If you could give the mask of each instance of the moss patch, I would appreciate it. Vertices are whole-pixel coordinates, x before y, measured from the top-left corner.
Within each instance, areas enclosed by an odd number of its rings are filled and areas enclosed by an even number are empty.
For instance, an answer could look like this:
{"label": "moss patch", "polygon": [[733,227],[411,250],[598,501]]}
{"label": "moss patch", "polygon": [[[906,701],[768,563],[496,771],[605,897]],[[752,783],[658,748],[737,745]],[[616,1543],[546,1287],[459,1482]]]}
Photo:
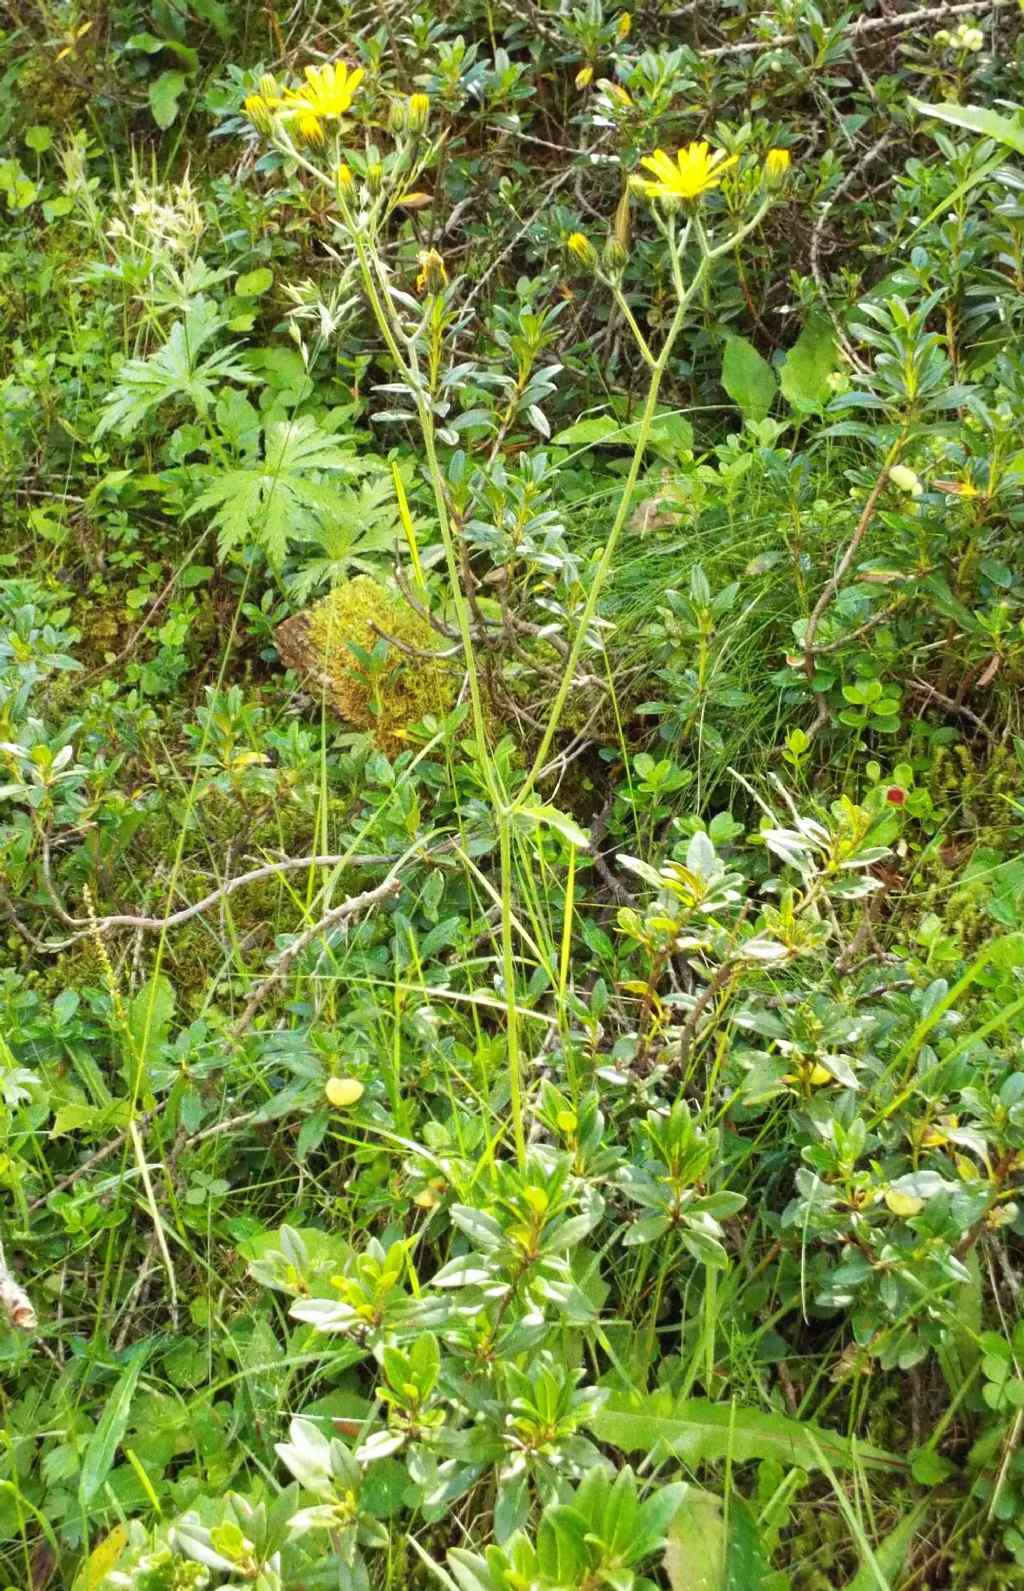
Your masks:
{"label": "moss patch", "polygon": [[407,729],[429,713],[444,714],[455,701],[455,680],[448,667],[432,658],[438,652],[438,637],[427,621],[399,597],[365,574],[342,583],[325,599],[279,626],[275,639],[283,661],[321,689],[328,704],[353,728],[370,732],[381,749],[392,754],[405,744]]}

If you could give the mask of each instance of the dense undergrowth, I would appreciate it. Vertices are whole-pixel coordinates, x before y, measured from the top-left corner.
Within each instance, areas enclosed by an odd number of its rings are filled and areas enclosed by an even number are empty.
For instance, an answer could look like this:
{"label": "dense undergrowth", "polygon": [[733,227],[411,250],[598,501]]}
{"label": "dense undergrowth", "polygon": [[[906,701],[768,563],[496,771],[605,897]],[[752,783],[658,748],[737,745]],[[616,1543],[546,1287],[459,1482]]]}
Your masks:
{"label": "dense undergrowth", "polygon": [[1021,1300],[1024,1155],[1024,649],[1022,48],[1017,5],[639,4],[428,0],[418,13],[392,3],[30,3],[0,8],[0,294],[6,333],[0,372],[0,1305],[0,1582],[26,1588],[431,1587],[468,1591],[872,1591],[1024,1583],[1024,1305]]}

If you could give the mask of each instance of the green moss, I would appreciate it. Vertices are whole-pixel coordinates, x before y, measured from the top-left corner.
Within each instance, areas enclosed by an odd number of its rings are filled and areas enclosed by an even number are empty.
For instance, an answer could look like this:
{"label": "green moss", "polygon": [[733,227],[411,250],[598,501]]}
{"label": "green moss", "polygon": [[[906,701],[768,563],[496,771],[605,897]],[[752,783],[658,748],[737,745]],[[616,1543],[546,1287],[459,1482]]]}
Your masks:
{"label": "green moss", "polygon": [[[368,575],[361,575],[343,583],[309,612],[309,637],[328,700],[351,726],[371,732],[382,751],[393,752],[402,747],[408,729],[429,713],[445,713],[452,705],[455,694],[454,679],[444,664],[418,654],[437,654],[438,638],[427,621]],[[387,638],[384,660],[363,661],[380,646],[382,636]]]}

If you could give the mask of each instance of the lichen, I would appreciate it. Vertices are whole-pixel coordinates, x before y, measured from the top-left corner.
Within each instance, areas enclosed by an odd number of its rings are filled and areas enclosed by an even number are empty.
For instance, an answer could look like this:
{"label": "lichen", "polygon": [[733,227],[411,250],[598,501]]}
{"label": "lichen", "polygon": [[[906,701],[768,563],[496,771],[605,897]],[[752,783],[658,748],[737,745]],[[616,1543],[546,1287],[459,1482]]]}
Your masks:
{"label": "lichen", "polygon": [[[367,574],[348,580],[308,611],[306,628],[311,665],[331,706],[353,727],[371,732],[380,749],[393,754],[406,743],[408,729],[429,713],[444,714],[454,702],[456,681],[444,662],[432,660],[438,649],[438,636],[423,617]],[[384,639],[383,659],[367,662]]]}

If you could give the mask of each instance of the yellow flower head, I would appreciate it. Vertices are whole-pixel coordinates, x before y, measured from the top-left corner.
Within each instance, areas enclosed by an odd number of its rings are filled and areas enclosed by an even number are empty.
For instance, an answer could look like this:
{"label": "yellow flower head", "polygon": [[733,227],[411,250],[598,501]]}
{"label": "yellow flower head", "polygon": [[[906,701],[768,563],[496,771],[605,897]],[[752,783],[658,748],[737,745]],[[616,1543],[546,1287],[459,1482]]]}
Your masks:
{"label": "yellow flower head", "polygon": [[322,66],[305,68],[306,83],[299,89],[286,91],[285,102],[287,107],[299,113],[308,113],[322,121],[336,120],[345,115],[350,108],[355,94],[365,74],[362,68],[352,70],[342,62]]}
{"label": "yellow flower head", "polygon": [[307,143],[314,146],[322,146],[325,138],[322,123],[316,115],[309,111],[303,109],[298,116],[296,122],[296,128],[302,140]]}
{"label": "yellow flower head", "polygon": [[423,93],[415,93],[408,98],[406,107],[408,126],[411,132],[418,133],[425,130],[429,118],[430,108],[430,101],[429,96]]}
{"label": "yellow flower head", "polygon": [[579,232],[573,232],[566,241],[566,249],[581,264],[588,268],[593,268],[597,261],[596,249],[590,240],[583,234]]}
{"label": "yellow flower head", "polygon": [[428,292],[434,294],[442,292],[448,281],[447,273],[441,256],[434,248],[419,253],[420,272],[416,280],[416,288],[419,293]]}
{"label": "yellow flower head", "polygon": [[655,180],[640,179],[641,189],[648,198],[694,200],[705,192],[718,186],[725,172],[738,161],[738,155],[727,155],[722,149],[711,153],[707,142],[692,142],[684,149],[678,150],[674,159],[661,149],[641,160],[641,165],[653,174]]}
{"label": "yellow flower head", "polygon": [[764,161],[764,177],[768,187],[778,187],[783,184],[788,174],[791,162],[791,155],[788,149],[776,147],[769,150]]}
{"label": "yellow flower head", "polygon": [[272,132],[272,113],[270,105],[264,96],[258,94],[247,97],[243,103],[243,109],[246,116],[259,133],[267,137]]}

